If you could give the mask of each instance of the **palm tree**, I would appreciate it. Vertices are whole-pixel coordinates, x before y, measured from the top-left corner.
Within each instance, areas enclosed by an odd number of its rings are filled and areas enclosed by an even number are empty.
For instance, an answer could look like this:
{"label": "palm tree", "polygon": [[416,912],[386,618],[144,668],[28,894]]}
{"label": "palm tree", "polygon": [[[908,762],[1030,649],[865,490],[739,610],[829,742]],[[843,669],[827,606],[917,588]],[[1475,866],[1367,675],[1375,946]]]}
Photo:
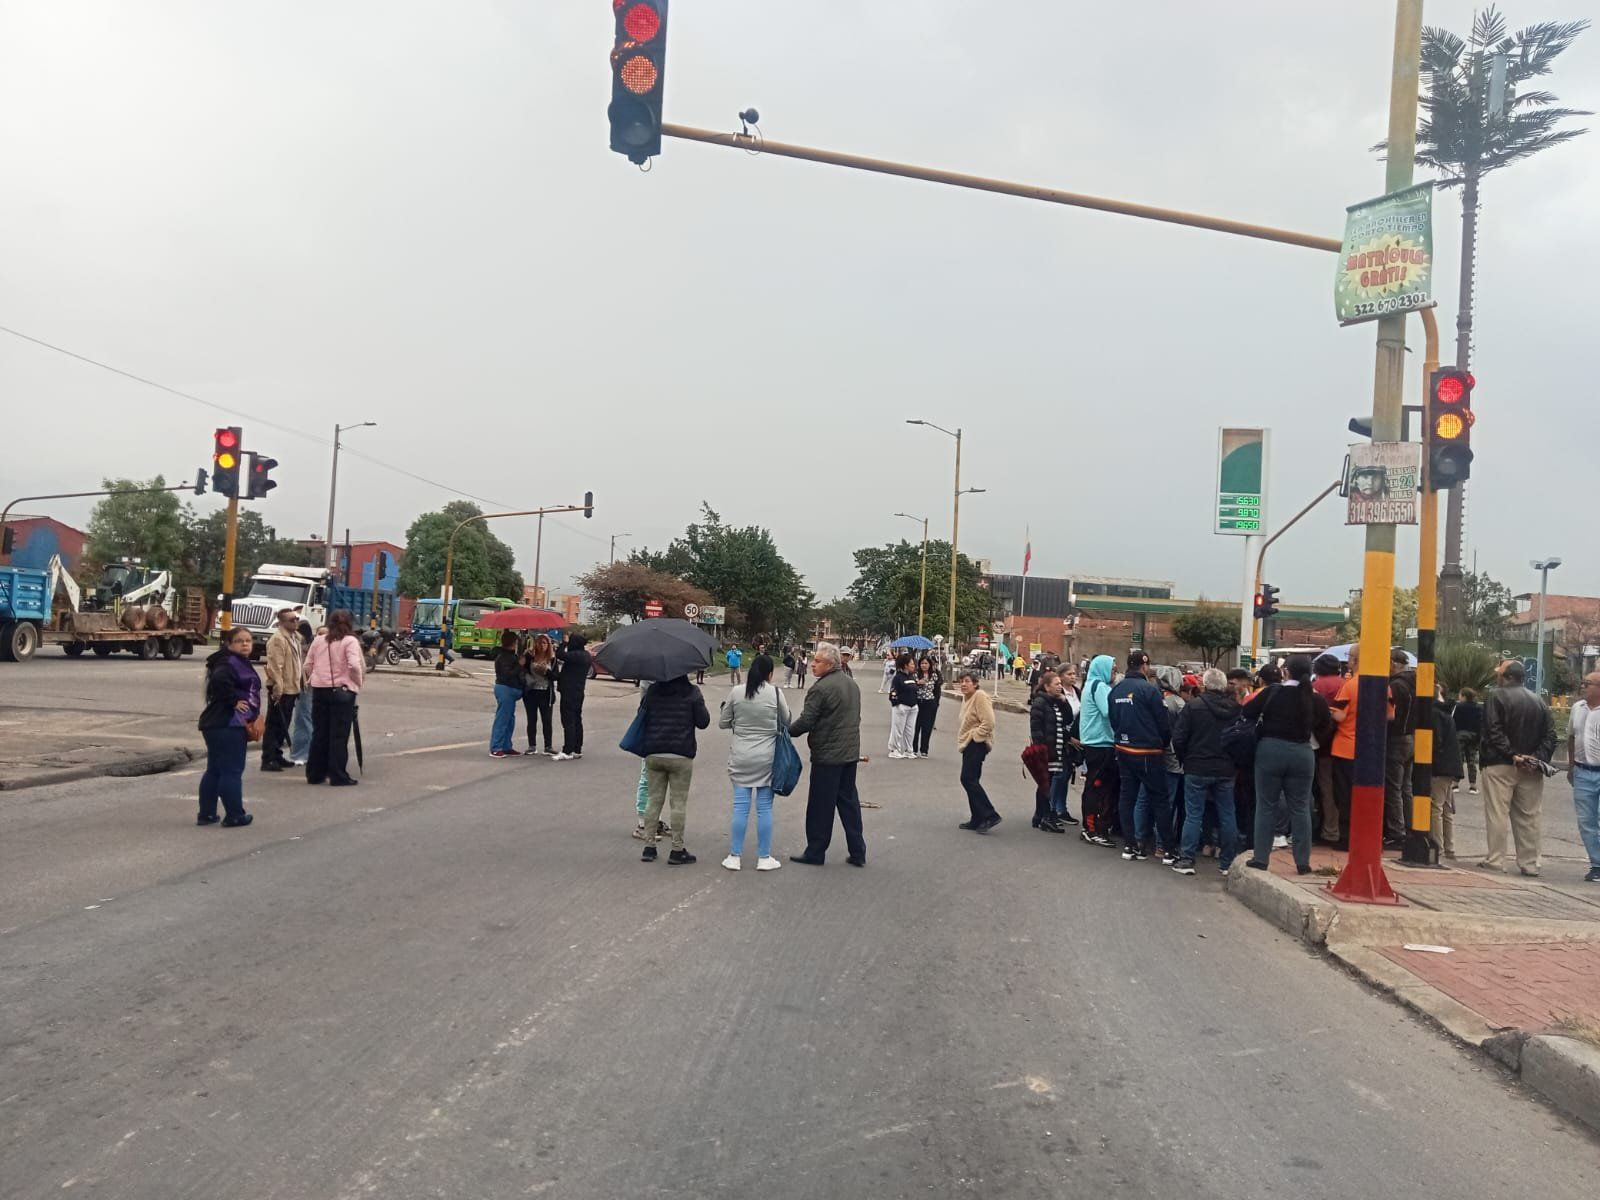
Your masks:
{"label": "palm tree", "polygon": [[[1420,70],[1426,89],[1420,100],[1422,115],[1417,135],[1415,163],[1438,172],[1438,188],[1462,188],[1462,236],[1455,365],[1469,370],[1480,185],[1484,176],[1587,132],[1581,128],[1558,128],[1561,122],[1590,113],[1558,106],[1554,94],[1523,85],[1551,73],[1553,62],[1590,24],[1588,20],[1538,23],[1508,35],[1505,20],[1493,5],[1476,15],[1469,40],[1442,28],[1426,27],[1422,34]],[[1450,489],[1440,603],[1446,629],[1460,626],[1462,599],[1462,485]]]}

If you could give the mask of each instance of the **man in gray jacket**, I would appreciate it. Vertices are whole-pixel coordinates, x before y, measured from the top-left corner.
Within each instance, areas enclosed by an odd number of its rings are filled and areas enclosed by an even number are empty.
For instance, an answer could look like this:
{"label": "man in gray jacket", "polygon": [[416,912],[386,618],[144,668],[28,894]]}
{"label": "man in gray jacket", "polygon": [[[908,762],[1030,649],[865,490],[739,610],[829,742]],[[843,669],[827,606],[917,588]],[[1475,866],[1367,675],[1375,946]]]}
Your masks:
{"label": "man in gray jacket", "polygon": [[792,862],[822,866],[831,840],[835,811],[845,833],[849,864],[864,868],[866,852],[856,779],[860,750],[860,693],[852,677],[842,669],[842,658],[837,645],[820,641],[812,654],[811,669],[817,681],[807,694],[801,715],[789,726],[792,737],[808,734],[811,766],[806,816],[807,845],[804,853],[790,856]]}
{"label": "man in gray jacket", "polygon": [[1519,660],[1509,660],[1501,666],[1497,688],[1492,689],[1484,703],[1481,757],[1488,852],[1479,866],[1501,871],[1509,834],[1514,838],[1517,862],[1523,876],[1540,875],[1540,825],[1544,766],[1554,754],[1556,739],[1552,715],[1546,701],[1525,687],[1525,668]]}

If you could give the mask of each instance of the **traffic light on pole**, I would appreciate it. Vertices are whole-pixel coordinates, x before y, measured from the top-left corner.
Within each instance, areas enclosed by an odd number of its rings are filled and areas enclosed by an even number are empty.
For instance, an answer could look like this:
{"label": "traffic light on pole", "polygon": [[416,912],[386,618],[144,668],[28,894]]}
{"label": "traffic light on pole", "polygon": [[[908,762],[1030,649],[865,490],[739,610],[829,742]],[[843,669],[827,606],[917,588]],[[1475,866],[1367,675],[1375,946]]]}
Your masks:
{"label": "traffic light on pole", "polygon": [[246,498],[252,500],[265,498],[268,492],[277,486],[277,482],[270,478],[270,472],[279,465],[277,460],[264,455],[252,453],[249,457],[251,461]]}
{"label": "traffic light on pole", "polygon": [[1445,490],[1468,479],[1474,454],[1470,444],[1475,415],[1471,408],[1471,394],[1476,380],[1470,373],[1452,366],[1439,368],[1430,379],[1426,445],[1429,487],[1433,491]]}
{"label": "traffic light on pole", "polygon": [[614,93],[608,110],[611,149],[628,157],[635,164],[644,164],[649,158],[660,153],[668,0],[612,0],[615,18],[615,38],[611,58]]}
{"label": "traffic light on pole", "polygon": [[1271,585],[1261,584],[1261,590],[1256,594],[1254,602],[1254,616],[1258,619],[1267,619],[1277,616],[1279,609],[1277,596],[1279,589]]}
{"label": "traffic light on pole", "polygon": [[234,498],[238,496],[238,489],[242,439],[242,429],[238,427],[217,428],[214,434],[213,466],[211,480],[214,493]]}
{"label": "traffic light on pole", "polygon": [[594,510],[593,501],[593,491],[587,491],[584,496],[584,515],[586,519],[592,519]]}

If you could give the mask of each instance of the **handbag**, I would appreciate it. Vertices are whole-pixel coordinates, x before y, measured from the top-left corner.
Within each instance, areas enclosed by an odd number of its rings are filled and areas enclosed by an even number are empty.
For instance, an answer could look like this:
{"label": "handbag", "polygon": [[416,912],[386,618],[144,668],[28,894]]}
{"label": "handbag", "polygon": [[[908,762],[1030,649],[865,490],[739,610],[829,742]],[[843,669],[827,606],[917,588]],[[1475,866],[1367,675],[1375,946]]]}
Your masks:
{"label": "handbag", "polygon": [[779,712],[775,710],[776,727],[772,777],[772,784],[775,795],[786,796],[792,794],[798,784],[803,769],[800,757]]}
{"label": "handbag", "polygon": [[648,693],[641,700],[639,707],[634,718],[619,743],[619,748],[628,753],[642,757],[646,757],[644,734],[645,703]]}
{"label": "handbag", "polygon": [[1048,788],[1050,783],[1049,762],[1049,748],[1043,744],[1031,743],[1022,750],[1020,756],[1026,772],[1040,789]]}
{"label": "handbag", "polygon": [[265,718],[264,712],[259,712],[255,718],[245,724],[244,729],[248,743],[259,742],[264,738]]}

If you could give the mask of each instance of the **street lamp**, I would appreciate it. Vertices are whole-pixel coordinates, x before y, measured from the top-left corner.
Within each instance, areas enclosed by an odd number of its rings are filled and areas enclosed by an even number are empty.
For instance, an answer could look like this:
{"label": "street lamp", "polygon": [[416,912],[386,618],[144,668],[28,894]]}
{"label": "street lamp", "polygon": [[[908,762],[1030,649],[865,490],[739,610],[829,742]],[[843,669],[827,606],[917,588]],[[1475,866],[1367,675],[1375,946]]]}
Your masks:
{"label": "street lamp", "polygon": [[366,421],[349,425],[336,425],[333,446],[332,465],[325,549],[325,566],[332,567],[337,560],[332,557],[333,537],[334,533],[337,477],[341,433],[353,429],[378,425],[376,421]]}
{"label": "street lamp", "polygon": [[[956,641],[956,597],[960,498],[964,494],[960,484],[960,472],[962,433],[960,427],[954,432],[932,422],[920,419],[907,419],[905,423],[930,428],[953,438],[956,444],[955,455],[951,549],[949,612],[949,626],[946,635],[953,646]],[[968,493],[984,489],[967,489]]]}
{"label": "street lamp", "polygon": [[923,635],[927,576],[927,554],[929,519],[925,517],[920,518],[903,512],[896,512],[895,516],[921,522],[923,529],[921,560],[921,584],[919,598],[919,613],[917,627],[917,633],[919,637]]}
{"label": "street lamp", "polygon": [[1562,564],[1562,559],[1556,556],[1541,560],[1531,560],[1530,566],[1541,573],[1541,582],[1536,647],[1536,690],[1544,691],[1546,680],[1545,673],[1544,645],[1546,614],[1546,603],[1548,588],[1548,573]]}
{"label": "street lamp", "polygon": [[635,536],[630,533],[626,532],[615,533],[610,536],[610,563],[614,565],[615,559],[615,544],[618,538],[629,538]]}

